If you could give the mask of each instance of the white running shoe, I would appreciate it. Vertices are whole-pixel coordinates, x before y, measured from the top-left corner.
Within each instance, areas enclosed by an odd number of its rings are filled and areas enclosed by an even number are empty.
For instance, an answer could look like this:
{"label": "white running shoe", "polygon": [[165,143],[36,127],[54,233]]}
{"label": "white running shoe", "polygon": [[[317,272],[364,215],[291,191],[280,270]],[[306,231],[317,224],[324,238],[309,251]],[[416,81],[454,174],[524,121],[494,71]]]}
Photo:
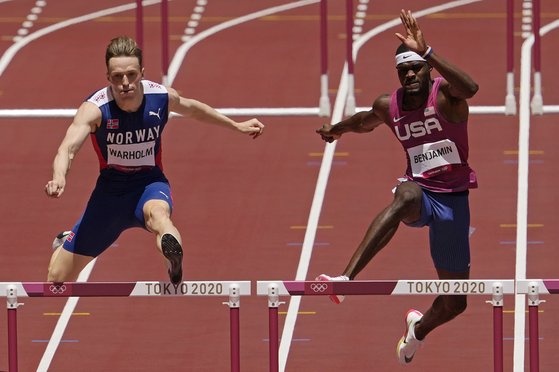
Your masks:
{"label": "white running shoe", "polygon": [[424,342],[416,339],[414,330],[416,323],[420,321],[423,315],[422,313],[415,309],[411,309],[407,312],[405,321],[406,325],[405,333],[399,341],[396,349],[398,361],[402,364],[407,364],[411,362],[413,358],[415,353]]}
{"label": "white running shoe", "polygon": [[55,250],[65,242],[68,237],[71,233],[71,231],[62,231],[57,235],[53,241],[52,245],[52,249]]}
{"label": "white running shoe", "polygon": [[[322,274],[315,278],[316,281],[348,281],[349,279],[348,277],[344,275],[335,277],[331,277],[325,274]],[[339,304],[344,300],[345,296],[341,295],[330,295],[329,297],[331,301],[337,304]]]}

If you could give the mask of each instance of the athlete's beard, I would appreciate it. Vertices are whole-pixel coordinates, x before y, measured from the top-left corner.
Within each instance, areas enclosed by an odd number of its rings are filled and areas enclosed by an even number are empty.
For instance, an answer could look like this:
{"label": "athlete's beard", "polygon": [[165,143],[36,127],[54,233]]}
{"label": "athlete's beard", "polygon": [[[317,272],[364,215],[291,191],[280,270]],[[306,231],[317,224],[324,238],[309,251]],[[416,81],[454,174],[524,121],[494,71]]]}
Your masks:
{"label": "athlete's beard", "polygon": [[418,89],[410,90],[406,90],[406,94],[410,96],[418,96],[426,94],[428,94],[429,90],[429,85],[427,81],[423,82],[419,82],[420,85]]}

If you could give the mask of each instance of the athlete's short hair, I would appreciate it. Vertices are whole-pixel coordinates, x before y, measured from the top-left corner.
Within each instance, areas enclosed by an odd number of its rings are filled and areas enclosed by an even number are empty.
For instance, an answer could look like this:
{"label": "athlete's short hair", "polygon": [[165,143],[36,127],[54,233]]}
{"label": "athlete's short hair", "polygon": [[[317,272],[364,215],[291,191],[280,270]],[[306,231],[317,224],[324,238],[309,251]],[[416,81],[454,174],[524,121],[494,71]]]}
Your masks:
{"label": "athlete's short hair", "polygon": [[135,41],[135,40],[127,36],[121,36],[112,39],[108,45],[106,51],[105,57],[107,69],[109,65],[109,60],[114,57],[137,57],[140,67],[142,67],[142,51]]}
{"label": "athlete's short hair", "polygon": [[410,51],[409,46],[408,48],[404,43],[400,44],[396,50],[395,55],[397,55],[406,52]]}

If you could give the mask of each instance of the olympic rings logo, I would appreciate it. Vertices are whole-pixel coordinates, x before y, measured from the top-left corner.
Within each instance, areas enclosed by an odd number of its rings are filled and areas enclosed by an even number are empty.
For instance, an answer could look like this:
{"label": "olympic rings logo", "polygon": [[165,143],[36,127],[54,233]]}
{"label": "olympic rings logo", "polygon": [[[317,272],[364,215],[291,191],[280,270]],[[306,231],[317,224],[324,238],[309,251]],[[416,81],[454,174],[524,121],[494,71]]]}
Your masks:
{"label": "olympic rings logo", "polygon": [[310,285],[311,290],[315,292],[316,293],[320,293],[324,292],[328,288],[328,284],[322,283],[314,283]]}
{"label": "olympic rings logo", "polygon": [[63,285],[50,285],[49,290],[54,294],[63,294],[67,289],[66,285],[62,284]]}

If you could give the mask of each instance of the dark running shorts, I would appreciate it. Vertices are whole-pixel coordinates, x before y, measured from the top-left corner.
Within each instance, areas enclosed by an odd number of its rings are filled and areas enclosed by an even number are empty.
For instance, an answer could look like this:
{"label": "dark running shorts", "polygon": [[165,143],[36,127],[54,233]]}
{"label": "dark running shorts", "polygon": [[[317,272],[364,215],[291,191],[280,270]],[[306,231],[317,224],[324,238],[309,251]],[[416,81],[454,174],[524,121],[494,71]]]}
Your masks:
{"label": "dark running shorts", "polygon": [[432,258],[436,268],[455,273],[464,273],[469,271],[470,265],[470,251],[469,242],[470,216],[468,191],[453,193],[437,193],[422,189],[423,193],[422,200],[421,216],[419,220],[407,225],[413,227],[429,226],[430,249]]}
{"label": "dark running shorts", "polygon": [[151,170],[128,174],[109,169],[102,170],[94,190],[83,214],[72,230],[73,234],[68,237],[63,246],[68,252],[94,257],[98,256],[115,242],[123,231],[134,227],[145,228],[145,222],[142,208],[147,201],[157,199],[167,201],[172,211],[172,201],[169,183],[159,168],[155,168]]}

